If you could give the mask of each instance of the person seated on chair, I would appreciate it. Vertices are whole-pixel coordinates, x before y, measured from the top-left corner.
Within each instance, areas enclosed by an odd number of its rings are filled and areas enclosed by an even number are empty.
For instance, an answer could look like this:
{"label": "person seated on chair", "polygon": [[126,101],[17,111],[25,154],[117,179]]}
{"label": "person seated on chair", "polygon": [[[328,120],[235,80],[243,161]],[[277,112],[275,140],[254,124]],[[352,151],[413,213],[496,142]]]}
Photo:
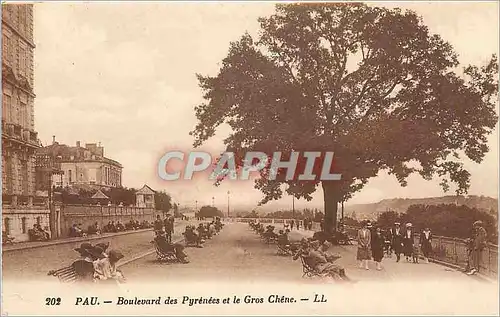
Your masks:
{"label": "person seated on chair", "polygon": [[116,225],[116,231],[119,232],[125,231],[125,228],[123,224],[119,221],[118,221]]}
{"label": "person seated on chair", "polygon": [[328,261],[319,249],[321,245],[319,241],[315,240],[310,243],[310,248],[303,251],[301,256],[303,256],[305,263],[319,273],[327,275],[331,277],[336,280],[348,281],[350,279],[345,275],[345,270],[341,267]]}
{"label": "person seated on chair", "polygon": [[167,237],[165,232],[159,232],[155,238],[154,240],[158,247],[161,252],[166,253],[171,253],[173,252],[178,260],[183,263],[189,263],[187,254],[184,251],[184,247],[182,244],[178,243],[173,243],[173,244],[167,240]]}
{"label": "person seated on chair", "polygon": [[324,256],[328,262],[332,263],[340,258],[342,257],[339,254],[330,252],[329,250],[332,245],[333,244],[327,241],[324,241],[323,243],[318,250]]}
{"label": "person seated on chair", "polygon": [[88,234],[95,234],[100,235],[101,233],[101,229],[98,223],[99,222],[95,222],[94,224],[89,226],[87,232],[88,230]]}
{"label": "person seated on chair", "polygon": [[191,226],[187,225],[184,234],[186,241],[188,245],[193,244],[197,246],[197,247],[201,247],[202,240],[199,235],[195,232],[195,230],[194,226]]}
{"label": "person seated on chair", "polygon": [[283,230],[279,230],[279,232],[277,240],[278,245],[286,247],[288,247],[290,246],[290,242],[288,236]]}
{"label": "person seated on chair", "polygon": [[211,236],[215,236],[217,233],[216,227],[215,226],[215,222],[211,222],[209,225],[208,231],[209,229],[209,233]]}

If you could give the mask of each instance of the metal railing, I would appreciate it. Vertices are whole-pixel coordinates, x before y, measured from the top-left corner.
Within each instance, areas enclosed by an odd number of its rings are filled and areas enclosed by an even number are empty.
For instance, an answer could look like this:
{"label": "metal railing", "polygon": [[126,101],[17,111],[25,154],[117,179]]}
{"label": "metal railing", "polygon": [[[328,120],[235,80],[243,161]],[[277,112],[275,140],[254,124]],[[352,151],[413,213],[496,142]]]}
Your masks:
{"label": "metal railing", "polygon": [[[466,268],[468,261],[468,254],[467,245],[464,239],[438,236],[433,236],[432,243],[432,251],[431,258],[440,261],[459,267]],[[482,251],[480,262],[479,272],[484,275],[496,278],[498,275],[498,245],[489,243]],[[419,235],[415,235],[415,239],[419,240]]]}

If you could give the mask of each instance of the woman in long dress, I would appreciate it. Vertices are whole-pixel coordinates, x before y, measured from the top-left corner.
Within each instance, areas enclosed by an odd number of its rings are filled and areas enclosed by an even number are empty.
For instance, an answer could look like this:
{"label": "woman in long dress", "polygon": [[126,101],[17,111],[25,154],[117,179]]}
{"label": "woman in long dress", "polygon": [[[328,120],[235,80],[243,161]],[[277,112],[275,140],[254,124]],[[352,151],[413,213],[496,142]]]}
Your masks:
{"label": "woman in long dress", "polygon": [[360,268],[364,268],[367,270],[369,269],[368,262],[371,258],[371,249],[370,251],[371,243],[371,233],[368,227],[371,223],[369,221],[365,221],[362,228],[358,231],[357,240],[358,244],[357,255],[358,264]]}
{"label": "woman in long dress", "polygon": [[373,236],[371,243],[371,248],[373,259],[376,263],[376,266],[377,270],[382,270],[381,260],[382,261],[384,255],[385,239],[379,227],[377,227]]}

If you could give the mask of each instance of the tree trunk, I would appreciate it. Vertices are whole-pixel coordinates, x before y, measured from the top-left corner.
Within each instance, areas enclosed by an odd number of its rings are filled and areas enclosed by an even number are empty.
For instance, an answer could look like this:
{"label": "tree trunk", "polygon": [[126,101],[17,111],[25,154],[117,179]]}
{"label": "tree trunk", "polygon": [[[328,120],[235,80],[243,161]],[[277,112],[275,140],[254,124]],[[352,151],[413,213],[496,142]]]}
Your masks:
{"label": "tree trunk", "polygon": [[333,233],[337,226],[337,218],[338,204],[339,200],[337,196],[337,192],[336,188],[335,181],[323,181],[322,184],[324,195],[324,208],[325,212],[324,221],[324,231],[327,233]]}

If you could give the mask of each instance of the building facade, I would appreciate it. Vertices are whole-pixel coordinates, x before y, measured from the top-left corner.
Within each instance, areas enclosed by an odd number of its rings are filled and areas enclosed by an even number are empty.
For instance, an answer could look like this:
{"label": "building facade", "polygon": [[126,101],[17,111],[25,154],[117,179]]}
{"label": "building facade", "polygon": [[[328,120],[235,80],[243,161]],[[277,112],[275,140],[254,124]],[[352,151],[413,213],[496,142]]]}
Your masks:
{"label": "building facade", "polygon": [[38,136],[34,126],[34,51],[35,47],[33,37],[33,4],[2,4],[2,203],[2,212],[3,230],[17,241],[27,240],[28,236],[27,232],[36,222],[44,227],[48,225],[49,212],[44,202],[39,207],[35,198],[35,152],[39,145]]}
{"label": "building facade", "polygon": [[[74,147],[61,144],[55,141],[54,136],[53,144],[49,146],[38,149],[36,155],[38,164],[36,169],[41,169],[47,165],[54,167],[54,169],[59,171],[52,173],[52,186],[59,187],[69,187],[82,185],[94,188],[114,188],[122,186],[122,165],[118,162],[104,156],[104,147],[94,143],[89,143],[82,147],[79,140]],[[37,179],[37,190],[44,190],[46,185],[45,178]],[[49,160],[50,164],[41,164],[41,162]]]}
{"label": "building facade", "polygon": [[145,184],[141,189],[136,192],[136,207],[145,208],[150,208],[155,209],[155,191]]}

